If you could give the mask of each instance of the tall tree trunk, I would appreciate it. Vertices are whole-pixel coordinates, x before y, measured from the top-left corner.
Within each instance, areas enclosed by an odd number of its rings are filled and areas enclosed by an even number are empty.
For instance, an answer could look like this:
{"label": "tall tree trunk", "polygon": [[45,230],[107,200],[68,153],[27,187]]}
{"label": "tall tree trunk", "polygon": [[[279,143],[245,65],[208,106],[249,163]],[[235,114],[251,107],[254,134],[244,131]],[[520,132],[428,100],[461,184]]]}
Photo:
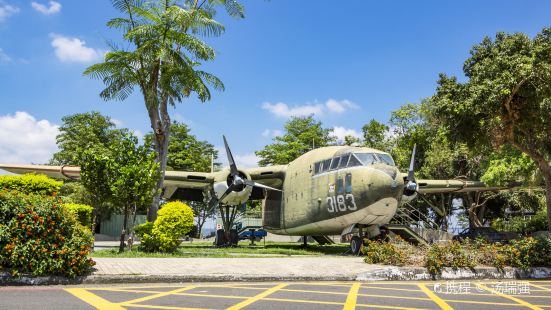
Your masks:
{"label": "tall tree trunk", "polygon": [[121,232],[119,249],[119,253],[125,252],[124,251],[125,245],[125,241],[128,223],[128,208],[126,205],[124,208],[124,213],[123,228]]}
{"label": "tall tree trunk", "polygon": [[159,208],[164,183],[164,179],[167,163],[168,148],[170,129],[170,118],[166,106],[167,102],[163,100],[160,104],[160,109],[149,107],[148,110],[154,135],[154,147],[157,154],[157,160],[161,173],[161,175],[156,186],[157,191],[153,199],[153,201],[148,211],[147,218],[149,222],[155,221],[157,217],[157,212]]}
{"label": "tall tree trunk", "polygon": [[547,213],[548,227],[548,231],[551,231],[551,174],[546,180],[546,188],[545,186],[546,196]]}

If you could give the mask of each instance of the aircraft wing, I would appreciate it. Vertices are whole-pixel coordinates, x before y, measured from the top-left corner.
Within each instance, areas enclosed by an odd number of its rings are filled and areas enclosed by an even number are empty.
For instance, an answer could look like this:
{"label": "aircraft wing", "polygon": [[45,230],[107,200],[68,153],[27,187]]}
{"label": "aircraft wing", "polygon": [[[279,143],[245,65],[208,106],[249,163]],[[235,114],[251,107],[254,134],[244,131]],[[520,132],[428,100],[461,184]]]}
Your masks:
{"label": "aircraft wing", "polygon": [[418,192],[428,194],[458,192],[486,191],[492,191],[503,190],[511,187],[491,187],[483,182],[477,181],[472,181],[459,179],[445,180],[436,180],[420,179],[416,181],[418,185]]}
{"label": "aircraft wing", "polygon": [[[221,171],[212,173],[177,171],[165,171],[164,185],[166,188],[164,197],[168,198],[177,193],[180,199],[202,201],[203,191],[207,190],[213,185],[215,181],[223,181],[227,176],[228,171]],[[17,174],[33,173],[44,174],[50,177],[58,179],[67,179],[80,180],[80,167],[76,166],[64,166],[32,165],[0,164],[0,169],[8,171]],[[286,166],[283,165],[279,166],[274,166],[254,168],[246,168],[242,170],[250,175],[253,181],[257,181],[265,185],[281,189],[284,182]]]}

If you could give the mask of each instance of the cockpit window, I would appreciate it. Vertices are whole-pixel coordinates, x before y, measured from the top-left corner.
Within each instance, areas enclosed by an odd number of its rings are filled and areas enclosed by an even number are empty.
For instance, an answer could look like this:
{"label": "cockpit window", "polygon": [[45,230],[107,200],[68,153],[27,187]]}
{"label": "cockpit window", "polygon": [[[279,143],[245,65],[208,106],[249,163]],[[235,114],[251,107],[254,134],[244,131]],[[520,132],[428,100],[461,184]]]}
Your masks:
{"label": "cockpit window", "polygon": [[322,170],[320,171],[324,172],[329,171],[331,162],[331,159],[326,159],[328,160],[324,160],[322,166]]}
{"label": "cockpit window", "polygon": [[337,168],[339,164],[340,159],[342,158],[339,157],[335,157],[337,158],[333,158],[332,162],[331,167],[332,170]]}
{"label": "cockpit window", "polygon": [[346,154],[342,156],[341,159],[340,163],[338,167],[339,169],[344,168],[346,167],[349,160],[350,154]]}
{"label": "cockpit window", "polygon": [[316,162],[314,165],[314,174],[316,174],[320,173],[321,169],[321,162]]}
{"label": "cockpit window", "polygon": [[386,164],[391,166],[395,166],[395,164],[391,156],[387,154],[377,154],[377,155],[380,159],[380,160]]}
{"label": "cockpit window", "polygon": [[370,153],[355,153],[354,155],[361,161],[362,165],[368,166],[366,165],[371,165],[378,162],[378,159],[374,154]]}
{"label": "cockpit window", "polygon": [[352,154],[348,163],[347,167],[361,166],[362,164],[360,160],[359,160],[355,154]]}

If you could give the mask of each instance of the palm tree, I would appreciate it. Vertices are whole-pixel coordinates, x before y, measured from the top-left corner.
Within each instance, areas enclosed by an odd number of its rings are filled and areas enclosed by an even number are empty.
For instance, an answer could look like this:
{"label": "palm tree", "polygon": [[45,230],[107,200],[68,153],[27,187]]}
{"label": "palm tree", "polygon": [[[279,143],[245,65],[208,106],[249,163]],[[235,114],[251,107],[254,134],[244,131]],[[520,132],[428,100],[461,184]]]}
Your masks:
{"label": "palm tree", "polygon": [[169,131],[171,122],[167,105],[174,105],[194,93],[203,102],[211,99],[209,86],[217,90],[224,90],[223,83],[215,76],[199,69],[201,62],[212,61],[216,57],[215,50],[198,38],[220,36],[224,31],[224,26],[213,19],[217,6],[222,5],[230,15],[239,18],[243,17],[243,7],[235,0],[118,0],[112,0],[112,5],[125,16],[110,20],[106,26],[123,31],[123,39],[129,43],[127,49],[111,44],[111,50],[105,56],[105,61],[91,66],[85,70],[84,75],[103,80],[105,88],[99,95],[105,100],[125,100],[137,87],[142,94],[149,117],[154,136],[154,147],[161,172],[161,177],[157,185],[158,190],[148,213],[148,220],[152,221],[156,219],[163,184],[164,172],[166,168]]}

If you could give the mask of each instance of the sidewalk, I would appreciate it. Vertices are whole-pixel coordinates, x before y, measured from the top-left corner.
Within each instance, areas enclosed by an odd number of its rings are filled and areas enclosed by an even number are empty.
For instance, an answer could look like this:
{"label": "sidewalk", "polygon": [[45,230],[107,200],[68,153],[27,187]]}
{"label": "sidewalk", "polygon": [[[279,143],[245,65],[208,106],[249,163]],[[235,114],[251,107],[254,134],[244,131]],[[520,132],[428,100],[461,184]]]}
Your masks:
{"label": "sidewalk", "polygon": [[[169,283],[192,282],[235,281],[337,281],[433,280],[432,276],[423,267],[401,267],[365,264],[362,257],[332,256],[300,257],[289,257],[243,258],[93,258],[96,262],[95,270],[90,275],[71,279],[60,277],[32,277],[24,275],[18,278],[9,277],[9,273],[0,271],[0,285],[39,285],[62,284],[97,284],[120,283]],[[502,271],[489,267],[478,267],[473,270],[467,269],[453,270],[447,267],[437,279],[442,280],[477,279],[551,279],[551,268],[533,268],[529,270],[506,268]]]}

